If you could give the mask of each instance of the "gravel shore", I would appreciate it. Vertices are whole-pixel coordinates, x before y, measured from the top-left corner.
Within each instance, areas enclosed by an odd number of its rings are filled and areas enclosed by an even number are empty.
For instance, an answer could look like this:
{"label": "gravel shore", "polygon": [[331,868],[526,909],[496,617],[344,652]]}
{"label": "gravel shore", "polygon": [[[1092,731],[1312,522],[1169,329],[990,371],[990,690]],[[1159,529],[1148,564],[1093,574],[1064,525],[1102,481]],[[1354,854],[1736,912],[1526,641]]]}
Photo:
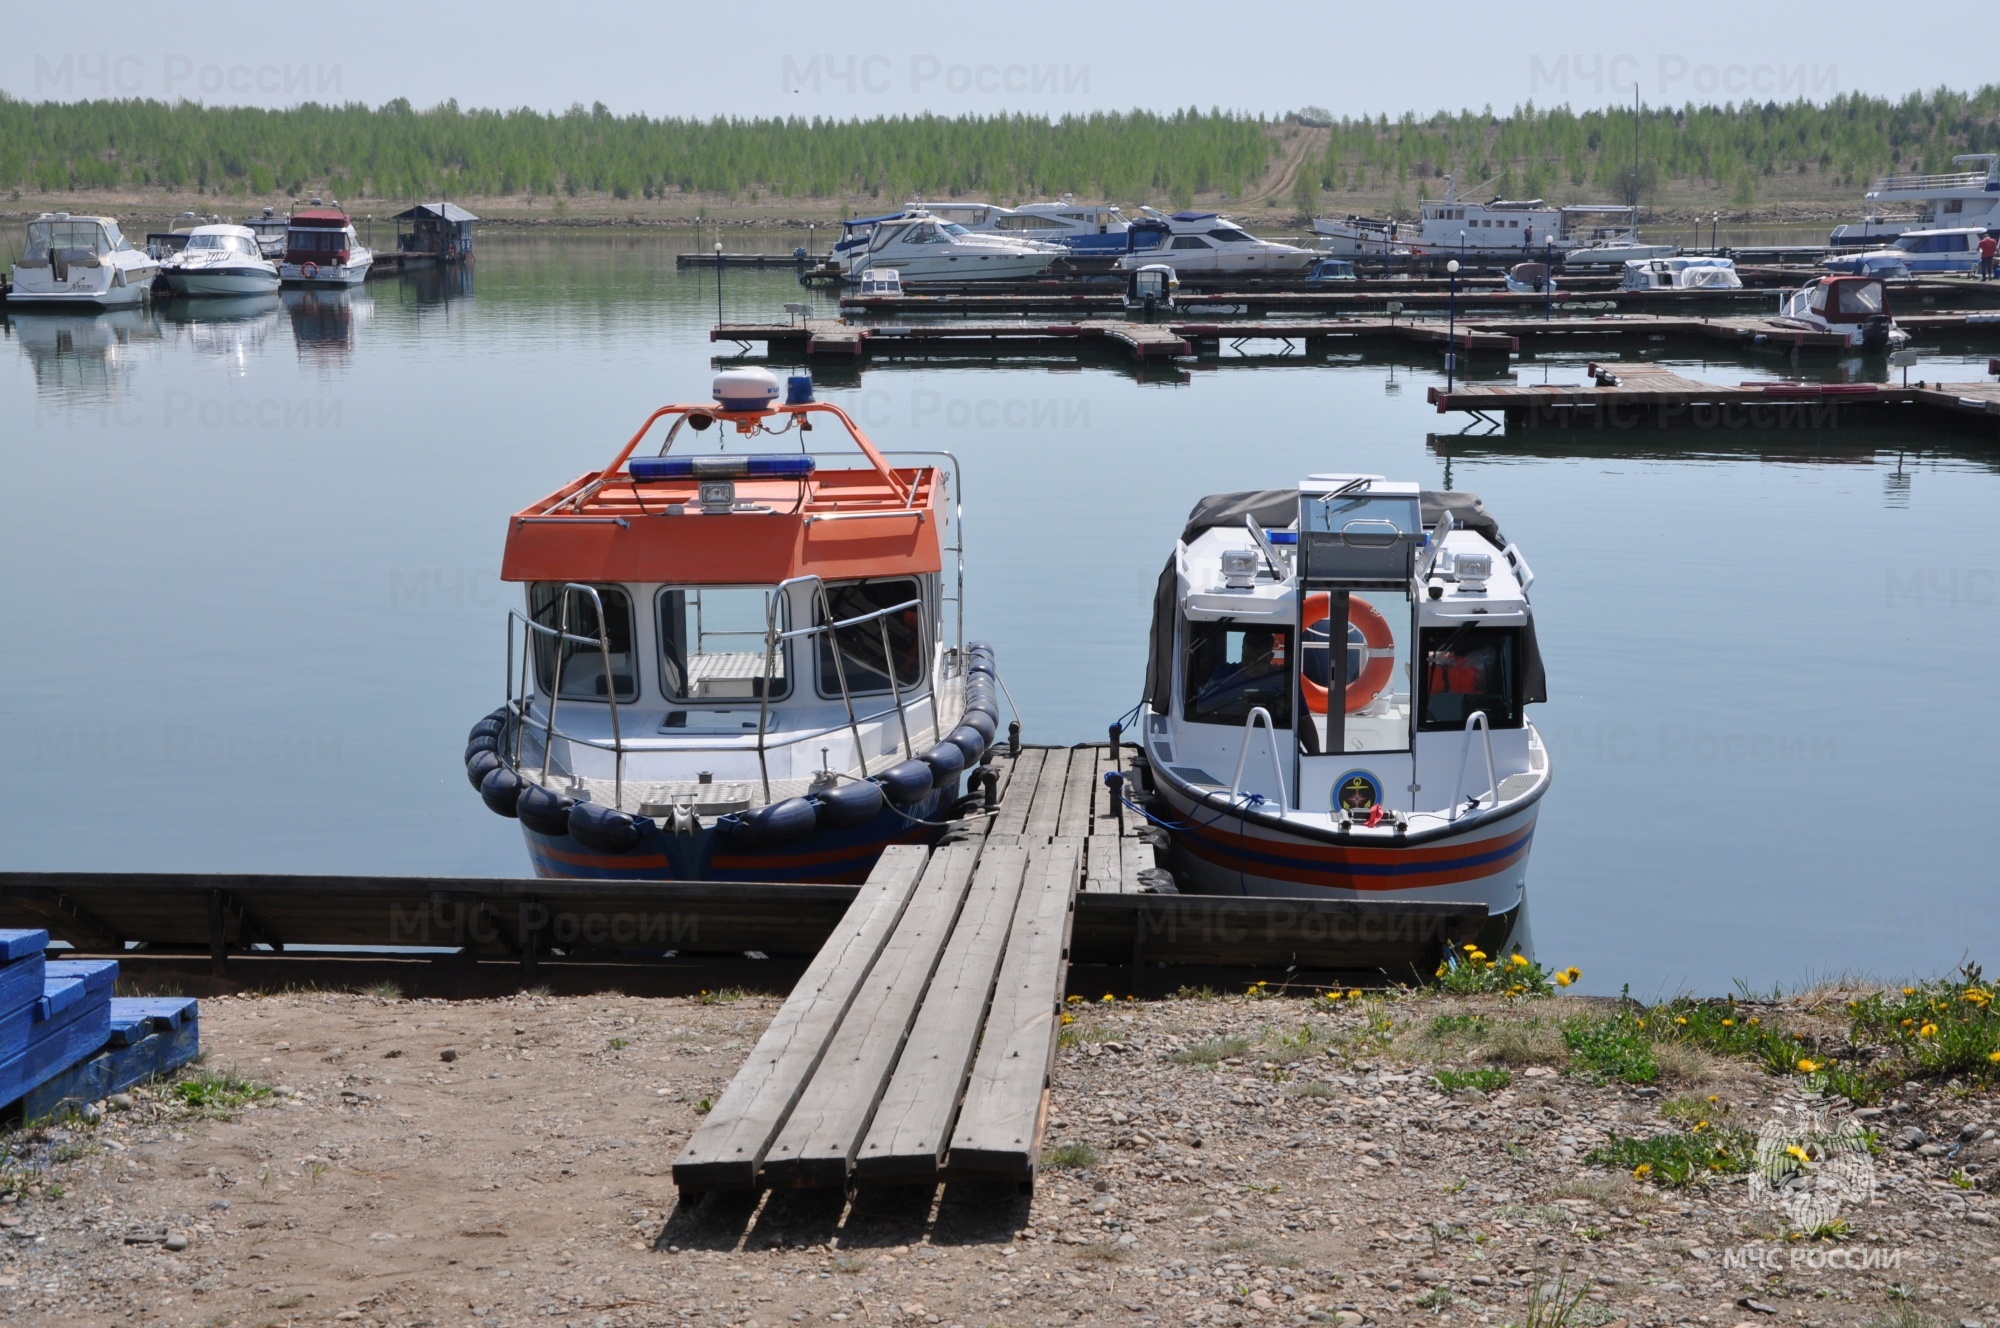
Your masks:
{"label": "gravel shore", "polygon": [[[778,1006],[774,999],[547,998],[454,1003],[321,993],[204,1000],[204,1064],[182,1080],[137,1090],[102,1113],[0,1135],[0,1307],[15,1324],[243,1326],[350,1323],[369,1326],[923,1324],[1649,1324],[2000,1325],[2000,1204],[1994,1196],[2000,1102],[1990,1086],[1906,1083],[1863,1111],[1811,1094],[1809,1081],[1681,1046],[1663,1049],[1656,1083],[1598,1082],[1566,1052],[1559,1021],[1612,1005],[1578,998],[1217,996],[1073,1006],[1056,1072],[1046,1169],[1032,1199],[1001,1188],[777,1195],[761,1205],[721,1196],[677,1210],[670,1164]],[[1748,1174],[1707,1174],[1678,1187],[1593,1154],[1623,1138],[1715,1129],[1745,1137],[1802,1111],[1869,1134],[1868,1182],[1813,1239]],[[1823,1017],[1824,997],[1756,1008],[1805,1028]]]}

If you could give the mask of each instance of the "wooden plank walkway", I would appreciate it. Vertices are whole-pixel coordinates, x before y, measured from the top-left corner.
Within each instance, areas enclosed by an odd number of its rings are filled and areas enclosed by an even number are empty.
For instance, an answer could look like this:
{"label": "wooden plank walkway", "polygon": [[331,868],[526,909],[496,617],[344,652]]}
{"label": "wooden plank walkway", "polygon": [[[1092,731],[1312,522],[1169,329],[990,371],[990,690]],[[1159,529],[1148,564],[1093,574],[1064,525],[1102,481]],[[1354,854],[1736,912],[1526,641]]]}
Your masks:
{"label": "wooden plank walkway", "polygon": [[1141,891],[1140,870],[1154,866],[1152,846],[1123,833],[1138,822],[1112,803],[1102,777],[1114,765],[1107,746],[1031,748],[998,760],[1006,792],[981,832],[936,850],[915,879],[909,853],[886,858],[674,1166],[675,1183],[685,1192],[930,1181],[966,1174],[1032,1183],[1038,1166],[1077,889],[1126,894]]}
{"label": "wooden plank walkway", "polygon": [[1864,424],[1928,424],[2000,430],[2000,384],[1985,381],[1901,386],[1897,384],[1816,384],[1752,381],[1732,385],[1701,382],[1649,364],[1591,365],[1592,383],[1581,385],[1463,384],[1450,391],[1431,387],[1427,397],[1440,414],[1453,411],[1503,417],[1510,428],[1563,428],[1832,429]]}
{"label": "wooden plank walkway", "polygon": [[852,324],[811,318],[782,324],[721,324],[711,329],[711,341],[764,345],[770,351],[817,357],[860,358],[875,355],[949,353],[1001,357],[1017,353],[1047,354],[1050,350],[1120,349],[1141,362],[1179,358],[1214,349],[1225,341],[1284,340],[1323,350],[1345,345],[1454,345],[1465,354],[1510,354],[1517,346],[1512,335],[1460,321],[1455,330],[1436,320],[1425,322],[1379,318],[1352,318],[1324,320],[1200,322],[1183,320],[1148,323],[1105,319],[1066,323],[1004,323],[938,322],[915,324]]}

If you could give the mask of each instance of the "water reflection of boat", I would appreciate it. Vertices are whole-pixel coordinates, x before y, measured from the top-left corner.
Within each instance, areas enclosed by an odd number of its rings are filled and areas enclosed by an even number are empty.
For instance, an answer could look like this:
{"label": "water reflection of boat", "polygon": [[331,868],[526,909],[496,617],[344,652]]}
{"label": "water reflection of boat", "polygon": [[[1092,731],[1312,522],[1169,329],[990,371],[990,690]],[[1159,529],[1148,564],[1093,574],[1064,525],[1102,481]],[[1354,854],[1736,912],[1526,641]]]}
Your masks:
{"label": "water reflection of boat", "polygon": [[85,399],[124,390],[140,346],[158,339],[159,331],[143,308],[127,307],[98,313],[10,311],[9,326],[29,360],[39,392],[69,399],[81,405]]}
{"label": "water reflection of boat", "polygon": [[345,289],[287,289],[281,292],[280,298],[290,319],[295,341],[303,357],[344,358],[354,347],[356,325],[372,314],[372,300],[364,294]]}
{"label": "water reflection of boat", "polygon": [[260,350],[281,322],[282,303],[278,291],[256,296],[195,297],[162,302],[157,313],[163,338],[177,344],[185,344],[198,353],[243,358]]}

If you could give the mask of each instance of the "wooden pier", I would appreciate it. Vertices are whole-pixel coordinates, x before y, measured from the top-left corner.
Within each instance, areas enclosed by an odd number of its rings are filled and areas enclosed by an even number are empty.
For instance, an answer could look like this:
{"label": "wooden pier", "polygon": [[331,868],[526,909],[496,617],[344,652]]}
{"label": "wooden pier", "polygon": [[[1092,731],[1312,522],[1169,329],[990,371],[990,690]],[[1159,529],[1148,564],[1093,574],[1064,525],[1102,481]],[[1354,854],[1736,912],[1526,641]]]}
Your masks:
{"label": "wooden pier", "polygon": [[1306,344],[1308,349],[1390,345],[1455,346],[1462,354],[1507,356],[1518,348],[1515,338],[1503,332],[1461,323],[1454,332],[1442,323],[1368,319],[1203,322],[1185,321],[1143,322],[1107,320],[1060,323],[941,323],[866,325],[810,318],[786,324],[722,324],[711,330],[711,341],[765,345],[772,354],[857,359],[880,354],[956,354],[992,357],[1099,349],[1122,352],[1141,362],[1175,359],[1214,350],[1224,341],[1274,340]]}
{"label": "wooden pier", "polygon": [[1064,996],[1148,996],[1181,984],[1268,980],[1305,986],[1415,980],[1433,970],[1447,946],[1469,944],[1489,921],[1484,905],[1177,895],[1155,859],[1160,835],[1112,795],[1103,777],[1133,773],[1106,745],[995,750],[996,805],[964,808],[936,845],[892,845],[860,887],[581,880],[284,877],[13,872],[0,875],[0,926],[45,926],[70,952],[118,957],[130,979],[174,982],[205,993],[306,984],[348,986],[392,980],[409,996],[491,994],[532,984],[566,992],[614,989],[637,994],[737,984],[791,993],[673,1170],[683,1192],[982,1179],[1032,1184],[1037,1171]]}
{"label": "wooden pier", "polygon": [[1439,413],[1461,412],[1504,421],[1509,429],[1555,428],[1589,430],[1680,427],[1713,430],[1823,430],[1861,425],[1950,426],[2000,434],[2000,383],[1836,384],[1746,382],[1733,386],[1700,382],[1648,364],[1593,365],[1591,385],[1463,385],[1451,390],[1429,388],[1428,399]]}

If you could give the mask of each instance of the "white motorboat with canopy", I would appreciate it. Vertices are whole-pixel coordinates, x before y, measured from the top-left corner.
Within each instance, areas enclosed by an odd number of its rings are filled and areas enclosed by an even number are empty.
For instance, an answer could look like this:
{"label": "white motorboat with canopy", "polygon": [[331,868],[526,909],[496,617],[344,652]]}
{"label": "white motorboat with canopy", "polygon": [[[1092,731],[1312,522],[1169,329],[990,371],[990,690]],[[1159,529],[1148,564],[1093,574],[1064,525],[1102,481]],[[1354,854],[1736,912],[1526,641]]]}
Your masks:
{"label": "white motorboat with canopy", "polygon": [[1526,946],[1524,877],[1539,804],[1550,783],[1549,755],[1527,712],[1547,695],[1528,592],[1534,574],[1477,497],[1364,475],[1312,475],[1296,489],[1217,494],[1197,503],[1158,585],[1139,727],[1156,814],[1172,833],[1177,874],[1187,888],[1207,893],[1483,902],[1497,921],[1481,944]]}
{"label": "white motorboat with canopy", "polygon": [[867,241],[845,251],[850,279],[866,271],[897,270],[904,284],[939,281],[1016,279],[1040,275],[1067,252],[1062,246],[1007,239],[995,234],[975,234],[960,226],[919,211],[901,216],[875,219],[868,224]]}
{"label": "white motorboat with canopy", "polygon": [[175,294],[187,296],[250,296],[271,294],[281,287],[277,264],[263,256],[255,232],[246,226],[230,224],[199,225],[189,233],[185,245],[162,265],[162,275]]}
{"label": "white motorboat with canopy", "polygon": [[46,212],[27,224],[26,243],[18,260],[13,264],[7,302],[11,305],[63,305],[105,309],[139,305],[147,299],[159,262],[127,241],[113,217]]}

